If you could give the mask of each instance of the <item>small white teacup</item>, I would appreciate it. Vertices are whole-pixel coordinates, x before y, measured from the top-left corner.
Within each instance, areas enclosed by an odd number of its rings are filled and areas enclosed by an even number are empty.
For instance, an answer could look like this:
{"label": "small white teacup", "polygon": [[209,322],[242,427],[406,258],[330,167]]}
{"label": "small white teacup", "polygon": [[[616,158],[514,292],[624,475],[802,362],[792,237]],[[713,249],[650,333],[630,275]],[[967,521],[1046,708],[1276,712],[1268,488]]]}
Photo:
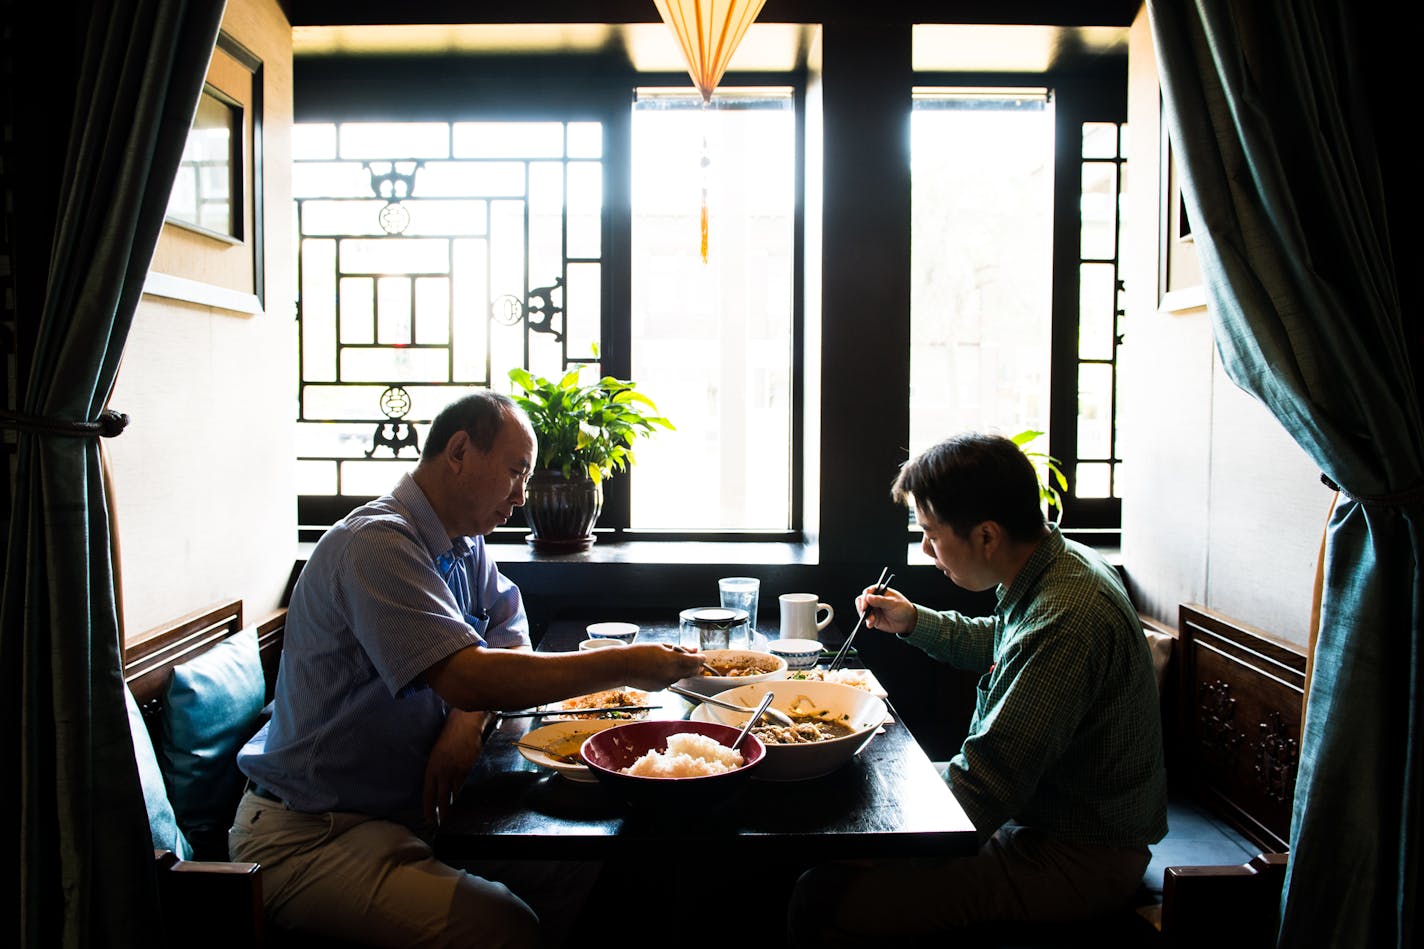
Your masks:
{"label": "small white teacup", "polygon": [[579,645],[579,651],[586,651],[612,647],[617,648],[625,647],[627,644],[618,639],[608,638],[590,638],[582,641]]}
{"label": "small white teacup", "polygon": [[769,643],[767,648],[770,653],[785,660],[788,672],[808,670],[815,667],[823,650],[822,642],[811,639],[778,639]]}
{"label": "small white teacup", "polygon": [[600,622],[586,625],[586,632],[590,638],[602,640],[604,639],[617,641],[625,645],[629,645],[633,643],[639,631],[640,627],[636,624],[624,622]]}

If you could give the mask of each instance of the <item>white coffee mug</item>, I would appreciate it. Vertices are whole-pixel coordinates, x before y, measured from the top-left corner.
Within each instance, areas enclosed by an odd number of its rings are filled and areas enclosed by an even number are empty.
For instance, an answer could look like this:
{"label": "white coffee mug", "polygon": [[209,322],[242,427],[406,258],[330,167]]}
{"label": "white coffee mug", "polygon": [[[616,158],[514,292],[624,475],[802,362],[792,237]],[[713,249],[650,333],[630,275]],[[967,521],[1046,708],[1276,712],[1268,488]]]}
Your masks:
{"label": "white coffee mug", "polygon": [[[830,605],[819,602],[817,595],[806,593],[787,593],[779,596],[781,622],[779,635],[783,639],[817,639],[819,632],[829,624],[834,615],[834,610]],[[824,610],[824,619],[819,615]]]}
{"label": "white coffee mug", "polygon": [[578,647],[580,651],[587,651],[606,648],[625,647],[627,644],[620,640],[611,638],[590,638],[582,641]]}

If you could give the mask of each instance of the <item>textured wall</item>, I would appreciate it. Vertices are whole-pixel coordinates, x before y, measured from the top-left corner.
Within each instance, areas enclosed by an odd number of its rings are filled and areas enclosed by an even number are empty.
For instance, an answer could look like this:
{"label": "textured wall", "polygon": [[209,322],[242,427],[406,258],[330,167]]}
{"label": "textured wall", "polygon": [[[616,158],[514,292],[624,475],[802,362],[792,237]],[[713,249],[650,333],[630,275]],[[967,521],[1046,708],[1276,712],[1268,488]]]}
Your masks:
{"label": "textured wall", "polygon": [[1133,597],[1144,612],[1174,625],[1179,602],[1197,602],[1298,644],[1306,642],[1317,551],[1333,495],[1320,482],[1316,468],[1267,411],[1228,379],[1218,364],[1206,308],[1163,309],[1158,291],[1160,126],[1157,74],[1145,11],[1133,25],[1130,52],[1129,118],[1132,142],[1126,273],[1129,296],[1123,364],[1123,452],[1130,480],[1124,501],[1123,562]]}
{"label": "textured wall", "polygon": [[222,28],[264,61],[265,313],[250,315],[145,295],[137,313],[111,404],[133,418],[125,435],[108,443],[116,491],[126,635],[132,636],[166,620],[224,597],[243,597],[250,619],[277,606],[295,557],[295,500],[292,489],[295,380],[294,268],[290,195],[291,33],[276,0],[230,0]]}

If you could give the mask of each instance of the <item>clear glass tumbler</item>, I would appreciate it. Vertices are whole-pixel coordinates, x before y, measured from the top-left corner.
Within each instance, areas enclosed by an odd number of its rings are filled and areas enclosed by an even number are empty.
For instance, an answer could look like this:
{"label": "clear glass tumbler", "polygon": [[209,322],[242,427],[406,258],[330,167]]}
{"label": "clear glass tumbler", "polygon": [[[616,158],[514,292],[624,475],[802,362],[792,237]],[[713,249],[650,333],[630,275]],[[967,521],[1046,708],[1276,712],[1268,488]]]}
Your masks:
{"label": "clear glass tumbler", "polygon": [[718,580],[721,607],[729,609],[745,610],[748,618],[745,634],[746,641],[735,645],[734,648],[750,648],[756,631],[760,581],[756,577],[727,577]]}

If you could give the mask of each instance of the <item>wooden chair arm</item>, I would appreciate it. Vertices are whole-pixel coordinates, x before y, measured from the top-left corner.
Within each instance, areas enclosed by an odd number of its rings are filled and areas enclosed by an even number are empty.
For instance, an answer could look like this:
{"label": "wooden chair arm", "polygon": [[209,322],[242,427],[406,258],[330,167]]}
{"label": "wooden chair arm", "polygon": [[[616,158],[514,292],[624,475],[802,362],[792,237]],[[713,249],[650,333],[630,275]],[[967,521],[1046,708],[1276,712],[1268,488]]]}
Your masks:
{"label": "wooden chair arm", "polygon": [[217,949],[251,949],[263,946],[265,938],[262,891],[261,866],[255,863],[182,860],[170,851],[155,851],[161,911],[165,929],[165,944],[171,947],[187,947],[198,944]]}
{"label": "wooden chair arm", "polygon": [[1278,926],[1280,897],[1288,863],[1288,853],[1264,853],[1241,865],[1168,867],[1165,871],[1161,915],[1161,931],[1171,946],[1217,945],[1275,947]]}

